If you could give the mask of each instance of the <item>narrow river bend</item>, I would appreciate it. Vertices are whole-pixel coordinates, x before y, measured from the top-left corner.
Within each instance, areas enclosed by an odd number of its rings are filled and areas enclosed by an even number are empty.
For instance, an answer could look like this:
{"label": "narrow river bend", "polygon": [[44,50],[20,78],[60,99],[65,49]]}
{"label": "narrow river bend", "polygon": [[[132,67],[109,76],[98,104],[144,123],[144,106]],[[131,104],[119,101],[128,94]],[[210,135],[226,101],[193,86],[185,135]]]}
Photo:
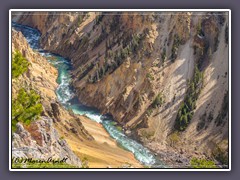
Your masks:
{"label": "narrow river bend", "polygon": [[21,31],[27,40],[31,48],[39,52],[42,56],[46,57],[51,64],[58,69],[58,75],[57,82],[59,85],[56,91],[56,94],[59,102],[67,109],[72,110],[75,114],[82,115],[86,115],[90,119],[97,122],[102,124],[111,137],[117,141],[123,148],[133,153],[136,159],[144,165],[154,168],[165,168],[162,162],[157,159],[154,154],[145,147],[139,143],[125,135],[124,133],[115,126],[114,120],[107,116],[101,115],[99,111],[94,108],[88,107],[80,103],[75,95],[73,90],[70,85],[71,77],[70,73],[71,69],[71,65],[70,61],[58,55],[47,52],[40,48],[39,41],[41,35],[39,31],[30,27],[18,24],[13,22],[12,25],[16,31]]}

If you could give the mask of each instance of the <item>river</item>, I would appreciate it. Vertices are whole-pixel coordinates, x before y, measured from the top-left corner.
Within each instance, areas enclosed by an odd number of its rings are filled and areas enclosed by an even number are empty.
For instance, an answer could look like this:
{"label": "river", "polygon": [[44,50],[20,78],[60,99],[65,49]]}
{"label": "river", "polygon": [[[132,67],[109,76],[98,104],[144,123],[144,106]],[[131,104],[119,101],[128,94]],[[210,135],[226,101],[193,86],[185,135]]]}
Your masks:
{"label": "river", "polygon": [[12,22],[12,26],[16,31],[21,31],[27,40],[31,48],[39,52],[43,56],[48,59],[48,60],[58,71],[58,75],[57,82],[59,86],[56,90],[56,94],[59,102],[67,109],[72,110],[75,114],[87,116],[90,119],[97,122],[102,124],[111,137],[117,141],[121,146],[123,148],[133,153],[136,159],[142,164],[149,167],[154,168],[167,168],[161,161],[157,159],[153,153],[145,147],[136,141],[125,135],[120,129],[116,127],[116,123],[110,116],[102,115],[98,109],[90,107],[84,105],[80,103],[73,90],[70,84],[71,80],[71,65],[70,60],[58,55],[51,53],[47,52],[40,48],[39,42],[41,34],[38,30],[27,26],[22,25]]}

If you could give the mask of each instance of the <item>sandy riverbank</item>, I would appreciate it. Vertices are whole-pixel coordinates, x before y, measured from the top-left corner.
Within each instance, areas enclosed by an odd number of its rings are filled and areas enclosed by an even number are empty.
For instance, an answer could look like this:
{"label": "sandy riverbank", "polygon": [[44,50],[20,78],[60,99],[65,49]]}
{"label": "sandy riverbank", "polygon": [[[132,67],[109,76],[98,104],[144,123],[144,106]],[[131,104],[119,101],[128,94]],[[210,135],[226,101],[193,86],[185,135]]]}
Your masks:
{"label": "sandy riverbank", "polygon": [[110,137],[110,135],[106,131],[102,125],[87,118],[83,116],[79,116],[81,121],[85,128],[95,139],[91,141],[84,139],[80,139],[70,132],[68,132],[68,136],[63,136],[66,140],[71,148],[80,159],[87,158],[89,167],[92,168],[105,168],[109,167],[114,168],[132,165],[132,167],[143,167],[134,157],[132,153],[123,149],[118,146],[116,141]]}

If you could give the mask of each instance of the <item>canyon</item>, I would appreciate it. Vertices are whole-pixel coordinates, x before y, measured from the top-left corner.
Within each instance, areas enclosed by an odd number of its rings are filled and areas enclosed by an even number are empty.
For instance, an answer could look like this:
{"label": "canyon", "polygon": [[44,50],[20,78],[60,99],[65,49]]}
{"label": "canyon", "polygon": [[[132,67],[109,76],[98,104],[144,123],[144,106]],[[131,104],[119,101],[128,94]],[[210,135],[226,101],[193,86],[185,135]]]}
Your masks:
{"label": "canyon", "polygon": [[29,67],[27,72],[21,76],[12,80],[12,98],[15,99],[19,91],[22,87],[35,90],[41,97],[41,102],[43,106],[43,111],[40,116],[39,120],[35,121],[28,125],[18,122],[16,131],[12,135],[12,156],[16,158],[30,158],[47,160],[48,158],[59,159],[68,158],[66,162],[76,168],[89,167],[93,168],[120,167],[143,167],[134,157],[131,153],[119,147],[116,142],[107,133],[101,124],[90,120],[84,116],[78,116],[67,110],[58,102],[56,92],[58,71],[39,53],[32,50],[24,36],[20,31],[12,30],[12,49],[14,53],[17,50],[22,53],[31,64]]}
{"label": "canyon", "polygon": [[[40,46],[46,51],[58,54],[70,60],[72,66],[71,73],[71,84],[79,101],[85,105],[97,108],[103,114],[111,114],[116,122],[128,136],[140,142],[154,153],[157,157],[170,167],[189,167],[190,161],[193,157],[213,160],[218,166],[228,167],[228,135],[229,131],[228,116],[229,92],[228,81],[229,75],[228,14],[223,12],[150,12],[146,13],[134,12],[26,12],[12,14],[12,21],[37,29],[41,32],[40,39]],[[27,83],[37,90],[43,98],[44,114],[54,120],[56,130],[62,135],[73,151],[79,157],[86,153],[92,166],[97,167],[108,166],[107,163],[94,163],[99,161],[120,166],[130,158],[134,167],[143,167],[135,159],[131,153],[119,148],[106,132],[102,125],[88,119],[88,117],[71,114],[57,102],[55,93],[57,74],[56,70],[29,48],[26,42],[23,46],[18,44],[24,40],[17,43],[15,39],[24,38],[19,33],[13,32],[13,49],[18,49],[29,59],[39,59],[40,64],[33,64],[28,72],[13,85],[13,98],[19,84]],[[109,150],[112,157],[101,157]],[[71,128],[77,129],[77,133],[68,133]],[[60,109],[56,118],[54,109]],[[120,162],[110,161],[113,157]],[[104,143],[110,146],[106,151]],[[45,66],[47,70],[42,73]],[[96,154],[93,158],[91,154]]]}

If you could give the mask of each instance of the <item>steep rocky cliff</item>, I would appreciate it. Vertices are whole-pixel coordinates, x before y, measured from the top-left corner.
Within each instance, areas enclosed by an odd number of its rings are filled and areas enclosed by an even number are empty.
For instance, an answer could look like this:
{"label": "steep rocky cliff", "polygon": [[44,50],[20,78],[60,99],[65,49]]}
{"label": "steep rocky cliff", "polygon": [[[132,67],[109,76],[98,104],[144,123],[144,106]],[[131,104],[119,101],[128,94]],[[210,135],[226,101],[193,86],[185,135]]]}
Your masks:
{"label": "steep rocky cliff", "polygon": [[30,64],[26,73],[17,78],[12,79],[12,99],[14,100],[18,94],[19,90],[23,88],[27,90],[34,89],[41,97],[41,101],[44,109],[42,114],[37,120],[32,122],[28,125],[21,122],[16,123],[16,131],[12,133],[12,158],[29,158],[47,160],[51,158],[55,160],[59,159],[60,160],[67,158],[67,163],[73,165],[80,168],[82,164],[80,159],[73,152],[65,140],[59,136],[59,134],[54,126],[53,122],[56,122],[55,118],[52,118],[47,115],[46,111],[52,112],[51,106],[50,104],[56,101],[56,96],[54,92],[57,86],[56,79],[57,75],[57,71],[48,63],[46,59],[39,54],[33,51],[29,46],[26,40],[20,32],[13,30],[12,33],[12,51],[14,52],[19,51],[28,60]]}
{"label": "steep rocky cliff", "polygon": [[81,167],[81,163],[80,159],[76,156],[70,148],[66,141],[59,136],[57,130],[55,129],[51,118],[42,117],[38,120],[32,123],[29,127],[25,127],[20,123],[17,124],[17,129],[15,133],[13,133],[12,140],[12,158],[27,158],[47,160],[50,158],[54,160],[62,160],[66,158],[67,160],[66,162],[77,167]]}
{"label": "steep rocky cliff", "polygon": [[98,108],[104,113],[110,113],[131,135],[140,140],[147,146],[159,154],[163,158],[176,160],[176,154],[181,157],[177,164],[181,164],[193,157],[215,158],[223,164],[227,164],[228,144],[228,17],[226,13],[197,12],[176,12],[172,13],[160,12],[140,13],[132,12],[126,13],[113,12],[99,13],[95,12],[83,13],[44,13],[35,12],[39,14],[29,13],[20,14],[12,16],[14,21],[37,28],[41,31],[41,46],[48,50],[70,58],[74,68],[72,72],[73,79],[72,83],[81,102]]}

